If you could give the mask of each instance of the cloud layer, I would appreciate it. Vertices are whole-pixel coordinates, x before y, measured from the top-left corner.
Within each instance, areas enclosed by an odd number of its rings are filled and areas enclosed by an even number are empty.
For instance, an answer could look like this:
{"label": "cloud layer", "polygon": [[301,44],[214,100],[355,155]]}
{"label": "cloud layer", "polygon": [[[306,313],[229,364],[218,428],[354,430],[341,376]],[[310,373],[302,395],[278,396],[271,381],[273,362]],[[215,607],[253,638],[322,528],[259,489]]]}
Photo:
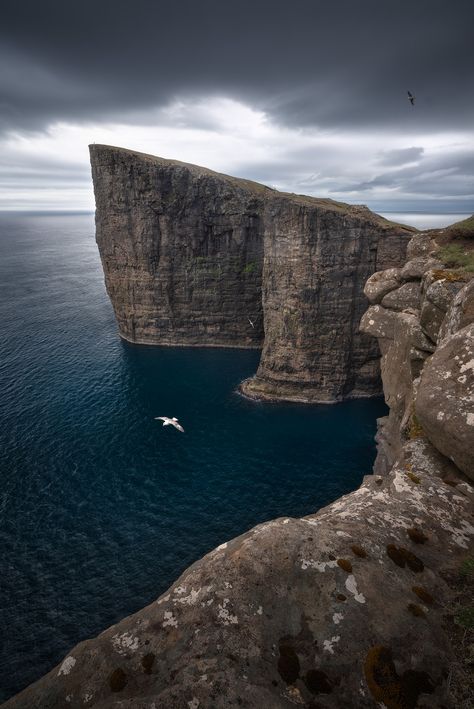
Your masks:
{"label": "cloud layer", "polygon": [[[19,2],[4,1],[0,31],[0,84],[1,208],[53,205],[55,189],[62,206],[91,206],[86,146],[90,142],[108,142],[206,165],[288,189],[367,203],[375,208],[432,208],[435,203],[450,211],[474,210],[474,93],[472,89],[472,2],[419,0],[415,3],[373,0],[322,2],[318,0],[225,3],[214,0],[159,2],[150,0],[67,3],[51,0]],[[417,96],[414,108],[407,101],[408,88]]]}

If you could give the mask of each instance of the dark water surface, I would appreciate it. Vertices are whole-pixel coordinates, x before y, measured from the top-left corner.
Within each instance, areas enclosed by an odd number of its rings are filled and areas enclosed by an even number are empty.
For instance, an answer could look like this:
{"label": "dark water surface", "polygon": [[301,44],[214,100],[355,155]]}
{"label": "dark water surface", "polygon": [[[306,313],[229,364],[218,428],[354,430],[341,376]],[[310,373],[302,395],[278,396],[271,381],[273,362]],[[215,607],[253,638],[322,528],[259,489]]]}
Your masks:
{"label": "dark water surface", "polygon": [[[255,371],[260,353],[240,350],[147,348],[129,345],[117,338],[112,309],[105,293],[91,215],[29,216],[2,213],[0,217],[0,477],[0,625],[2,636],[0,660],[0,701],[50,670],[74,644],[147,604],[160,595],[189,564],[220,543],[271,517],[306,515],[358,486],[364,474],[370,471],[374,455],[375,418],[386,411],[381,400],[356,401],[334,406],[264,405],[250,402],[233,393],[238,382]],[[186,430],[184,435],[153,420],[156,415],[179,416]]]}

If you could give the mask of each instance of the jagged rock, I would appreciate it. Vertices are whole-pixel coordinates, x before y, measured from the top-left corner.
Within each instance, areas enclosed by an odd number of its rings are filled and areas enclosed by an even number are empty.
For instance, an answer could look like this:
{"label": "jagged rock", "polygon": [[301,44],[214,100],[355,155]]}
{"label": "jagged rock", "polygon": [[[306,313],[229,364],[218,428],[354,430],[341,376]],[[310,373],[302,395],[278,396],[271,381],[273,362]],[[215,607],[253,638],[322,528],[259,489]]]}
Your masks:
{"label": "jagged rock", "polygon": [[223,709],[229,707],[287,709],[298,704],[303,707],[370,709],[382,701],[398,709],[425,705],[433,709],[450,706],[446,685],[453,654],[442,624],[444,609],[453,596],[443,577],[467,555],[474,530],[470,518],[469,485],[447,486],[433,468],[424,443],[411,441],[406,463],[402,458],[386,477],[367,476],[360,488],[317,513],[302,519],[282,518],[262,525],[219,547],[188,569],[159,600],[92,639],[79,644],[52,672],[5,704],[5,709],[83,709],[149,709],[154,706],[169,709]]}
{"label": "jagged rock", "polygon": [[439,332],[439,342],[445,338],[450,336],[466,326],[474,322],[474,278],[458,291],[454,297]]}
{"label": "jagged rock", "polygon": [[419,309],[420,305],[420,288],[418,282],[410,282],[404,284],[400,287],[386,294],[381,301],[381,305],[386,308],[398,311],[404,310],[408,308]]}
{"label": "jagged rock", "polygon": [[423,370],[416,400],[416,413],[425,433],[435,447],[454,462],[458,468],[474,480],[474,323],[452,335],[444,339],[426,365]]}
{"label": "jagged rock", "polygon": [[407,248],[407,260],[411,260],[418,257],[425,257],[434,255],[438,247],[431,233],[421,232],[413,236],[410,241]]}
{"label": "jagged rock", "polygon": [[414,258],[406,263],[401,270],[401,280],[406,281],[417,280],[421,279],[426,272],[433,269],[442,269],[444,264],[436,259],[429,256],[420,256]]}
{"label": "jagged rock", "polygon": [[397,268],[391,268],[383,271],[379,271],[371,275],[366,282],[364,289],[364,293],[371,304],[380,303],[385,295],[391,291],[398,288],[401,281],[400,277],[401,269]]}
{"label": "jagged rock", "polygon": [[373,270],[399,265],[403,261],[408,239],[414,230],[390,223],[362,207],[356,207],[329,200],[280,193],[260,184],[223,175],[198,167],[108,146],[90,146],[96,206],[97,241],[104,269],[107,290],[112,301],[121,335],[134,343],[263,347],[261,360],[256,376],[241,385],[248,396],[306,401],[336,401],[347,397],[373,395],[380,391],[377,342],[359,332],[358,325],[366,304],[362,287]]}

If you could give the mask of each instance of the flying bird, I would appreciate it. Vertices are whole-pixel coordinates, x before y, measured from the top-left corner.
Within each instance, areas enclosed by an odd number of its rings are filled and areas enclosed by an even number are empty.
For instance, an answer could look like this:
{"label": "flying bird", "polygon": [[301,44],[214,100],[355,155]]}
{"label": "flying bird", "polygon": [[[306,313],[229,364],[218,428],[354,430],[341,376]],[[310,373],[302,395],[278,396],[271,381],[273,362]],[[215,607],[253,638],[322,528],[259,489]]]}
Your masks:
{"label": "flying bird", "polygon": [[249,322],[253,329],[255,327],[254,324],[254,323],[249,317],[248,320]]}
{"label": "flying bird", "polygon": [[412,106],[416,105],[415,104],[415,96],[409,91],[407,91],[408,97],[409,100]]}
{"label": "flying bird", "polygon": [[158,416],[160,417],[155,417],[155,420],[162,420],[163,422],[163,426],[173,425],[178,431],[184,432],[184,428],[180,425],[177,418],[175,417],[171,418],[164,416]]}

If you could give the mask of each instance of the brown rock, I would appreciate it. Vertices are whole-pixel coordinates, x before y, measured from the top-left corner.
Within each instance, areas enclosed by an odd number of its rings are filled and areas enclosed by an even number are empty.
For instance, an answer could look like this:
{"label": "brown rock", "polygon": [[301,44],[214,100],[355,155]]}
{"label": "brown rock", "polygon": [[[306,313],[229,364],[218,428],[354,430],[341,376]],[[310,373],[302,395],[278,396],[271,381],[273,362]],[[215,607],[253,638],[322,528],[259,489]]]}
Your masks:
{"label": "brown rock", "polygon": [[382,271],[378,271],[369,277],[364,287],[364,293],[371,304],[375,304],[380,303],[385,295],[391,291],[398,288],[401,282],[400,275],[401,269],[397,268],[391,268]]}
{"label": "brown rock", "polygon": [[416,413],[425,433],[434,446],[457,465],[457,467],[474,480],[474,323],[444,339],[423,369],[416,399]]}
{"label": "brown rock", "polygon": [[397,311],[402,311],[408,308],[417,309],[420,307],[420,288],[418,282],[409,282],[394,290],[385,295],[381,302],[383,307]]}

